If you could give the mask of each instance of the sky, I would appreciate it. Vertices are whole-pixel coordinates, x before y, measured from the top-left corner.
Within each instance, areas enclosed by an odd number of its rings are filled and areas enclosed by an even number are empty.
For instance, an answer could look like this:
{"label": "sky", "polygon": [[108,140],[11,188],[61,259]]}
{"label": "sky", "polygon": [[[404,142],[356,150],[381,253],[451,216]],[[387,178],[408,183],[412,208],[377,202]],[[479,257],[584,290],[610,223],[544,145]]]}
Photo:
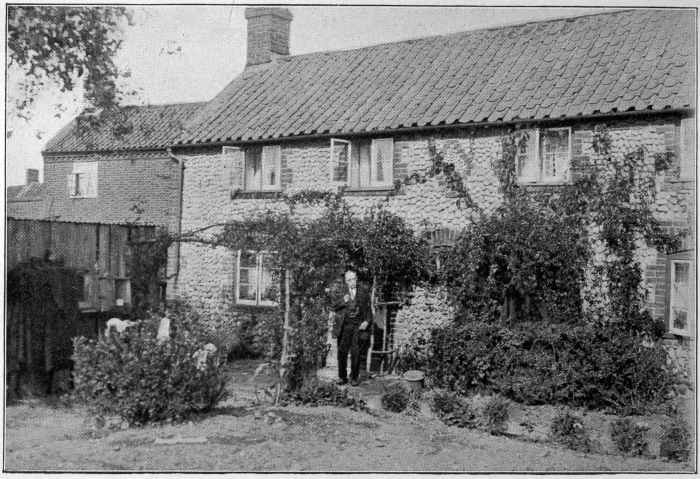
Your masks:
{"label": "sky", "polygon": [[[209,100],[215,95],[244,68],[246,54],[244,7],[225,5],[196,6],[173,5],[169,6],[133,6],[135,25],[125,29],[123,46],[116,63],[132,72],[126,86],[141,91],[137,103],[155,104]],[[601,12],[602,8],[508,7],[454,7],[437,5],[424,7],[348,6],[311,6],[289,5],[292,16],[290,44],[292,55],[327,50],[349,49],[381,43],[531,21]],[[12,129],[12,136],[6,140],[6,185],[23,184],[26,168],[38,168],[43,182],[41,150],[49,139],[83,109],[80,91],[63,94],[49,88],[39,96],[31,123],[7,121]],[[59,103],[69,106],[66,112],[59,116],[55,106]],[[7,88],[11,95],[11,78]]]}

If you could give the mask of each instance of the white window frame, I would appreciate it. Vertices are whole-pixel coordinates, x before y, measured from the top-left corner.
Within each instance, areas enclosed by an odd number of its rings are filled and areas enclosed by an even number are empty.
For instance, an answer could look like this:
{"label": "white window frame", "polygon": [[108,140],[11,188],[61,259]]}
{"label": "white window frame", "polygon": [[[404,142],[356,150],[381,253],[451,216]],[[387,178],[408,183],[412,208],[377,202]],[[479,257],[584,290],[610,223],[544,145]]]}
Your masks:
{"label": "white window frame", "polygon": [[[335,145],[336,143],[348,145],[348,157],[346,177],[346,184],[353,190],[367,190],[393,188],[394,184],[394,154],[395,142],[393,137],[387,137],[383,138],[375,138],[370,140],[369,177],[370,181],[368,185],[364,185],[360,184],[356,185],[352,185],[352,164],[354,159],[352,153],[355,146],[358,151],[358,159],[360,150],[355,144],[353,147],[353,141],[335,138],[331,138],[330,157],[330,169],[329,173],[332,182],[336,162],[334,157]],[[381,141],[391,141],[391,151],[388,172],[383,182],[376,182],[373,177],[373,171],[376,166],[378,143]]]}
{"label": "white window frame", "polygon": [[[694,299],[692,294],[694,285],[693,264],[691,260],[687,259],[675,259],[670,261],[669,288],[669,302],[668,306],[669,322],[669,331],[673,334],[684,336],[692,336],[693,332],[695,319],[693,309]],[[673,326],[674,318],[673,312],[675,296],[674,292],[675,272],[675,265],[681,263],[688,264],[688,295],[687,318],[687,328],[683,329],[677,328]]]}
{"label": "white window frame", "polygon": [[262,286],[260,282],[262,277],[263,261],[263,256],[268,255],[274,255],[276,252],[246,250],[247,253],[255,254],[256,260],[256,296],[255,300],[240,298],[240,284],[241,256],[242,250],[237,250],[236,271],[235,300],[237,304],[255,306],[276,306],[280,303],[278,301],[264,300],[261,298],[262,292]]}
{"label": "white window frame", "polygon": [[[568,184],[571,180],[571,168],[573,153],[573,132],[571,127],[556,127],[552,128],[535,128],[530,131],[530,135],[534,135],[534,142],[528,141],[529,145],[534,145],[536,149],[537,169],[537,178],[533,179],[524,179],[518,175],[517,180],[519,184],[530,184],[553,185]],[[567,131],[568,135],[568,168],[566,178],[556,177],[547,178],[543,177],[544,169],[543,153],[541,147],[542,133],[549,131]],[[515,164],[517,174],[519,154],[515,158],[516,166]]]}
{"label": "white window frame", "polygon": [[352,142],[348,140],[341,139],[335,138],[331,138],[330,149],[330,163],[329,178],[331,182],[338,180],[334,180],[335,169],[337,162],[335,155],[335,148],[336,144],[342,144],[347,146],[347,155],[346,178],[346,183],[350,184],[349,183],[350,179],[350,163],[352,160]]}
{"label": "white window frame", "polygon": [[[267,145],[265,146],[257,146],[244,149],[243,158],[243,184],[245,192],[260,192],[281,191],[281,145]],[[252,186],[248,184],[248,166],[247,155],[251,148],[260,148],[260,170],[259,179],[255,182],[258,184]],[[277,172],[275,185],[265,185],[266,167],[266,155],[275,154],[275,168]]]}
{"label": "white window frame", "polygon": [[[89,162],[73,162],[72,171],[69,175],[70,185],[69,198],[96,198],[98,190],[98,161],[91,161]],[[82,185],[82,191],[76,191],[76,186]]]}

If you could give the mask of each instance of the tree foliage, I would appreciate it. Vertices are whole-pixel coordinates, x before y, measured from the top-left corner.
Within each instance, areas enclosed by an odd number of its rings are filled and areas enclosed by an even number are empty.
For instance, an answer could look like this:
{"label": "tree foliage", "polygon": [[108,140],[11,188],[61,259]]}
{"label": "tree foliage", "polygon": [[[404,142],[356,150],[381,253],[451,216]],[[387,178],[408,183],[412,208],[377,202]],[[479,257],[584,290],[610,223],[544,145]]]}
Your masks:
{"label": "tree foliage", "polygon": [[62,92],[73,91],[77,84],[82,85],[85,98],[90,105],[103,109],[110,109],[118,102],[120,93],[117,86],[117,78],[126,72],[120,71],[114,60],[122,44],[122,27],[132,24],[131,11],[124,7],[46,6],[12,5],[8,7],[8,67],[17,67],[24,73],[19,85],[19,94],[13,103],[18,116],[28,118],[36,95],[50,84],[58,86]]}

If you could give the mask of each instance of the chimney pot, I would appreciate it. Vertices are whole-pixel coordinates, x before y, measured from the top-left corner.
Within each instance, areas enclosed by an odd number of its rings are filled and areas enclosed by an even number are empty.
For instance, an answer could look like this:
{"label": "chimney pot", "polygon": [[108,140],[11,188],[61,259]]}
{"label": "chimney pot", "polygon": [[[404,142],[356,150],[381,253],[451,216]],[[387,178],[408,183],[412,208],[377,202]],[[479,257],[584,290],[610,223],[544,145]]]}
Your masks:
{"label": "chimney pot", "polygon": [[289,51],[290,24],[293,17],[290,11],[285,8],[261,7],[251,7],[245,9],[245,17],[247,21],[247,67],[271,62],[277,56],[289,56]]}
{"label": "chimney pot", "polygon": [[25,178],[26,180],[26,184],[28,185],[32,183],[38,183],[39,181],[39,170],[37,169],[27,169]]}

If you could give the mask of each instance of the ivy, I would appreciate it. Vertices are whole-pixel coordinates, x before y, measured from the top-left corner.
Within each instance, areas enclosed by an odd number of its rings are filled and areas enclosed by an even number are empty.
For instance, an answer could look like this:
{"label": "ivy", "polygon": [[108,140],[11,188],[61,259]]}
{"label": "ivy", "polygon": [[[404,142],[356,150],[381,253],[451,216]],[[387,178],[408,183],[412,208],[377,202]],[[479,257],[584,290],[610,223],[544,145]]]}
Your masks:
{"label": "ivy", "polygon": [[425,183],[428,179],[443,175],[446,187],[457,195],[456,206],[461,209],[479,209],[478,205],[473,201],[465,185],[464,180],[457,170],[455,164],[446,161],[443,154],[437,150],[435,141],[432,137],[428,142],[428,149],[431,160],[431,165],[426,172],[422,173],[418,172],[414,172],[402,179],[396,179],[394,183],[394,187],[393,191],[389,193],[388,198],[402,191],[405,185],[411,185]]}

